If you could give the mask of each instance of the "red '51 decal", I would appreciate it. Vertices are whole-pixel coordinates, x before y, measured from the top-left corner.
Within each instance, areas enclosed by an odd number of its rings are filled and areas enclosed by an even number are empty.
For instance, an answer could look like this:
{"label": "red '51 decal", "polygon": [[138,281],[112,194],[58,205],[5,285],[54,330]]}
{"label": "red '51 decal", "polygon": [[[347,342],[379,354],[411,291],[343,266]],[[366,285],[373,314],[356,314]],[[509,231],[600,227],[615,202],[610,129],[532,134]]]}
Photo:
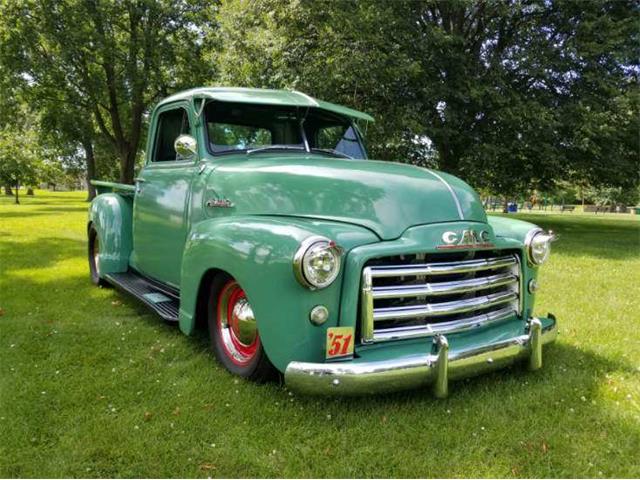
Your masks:
{"label": "red '51 decal", "polygon": [[352,327],[332,327],[327,330],[326,353],[326,358],[328,359],[352,355],[354,347],[354,332]]}

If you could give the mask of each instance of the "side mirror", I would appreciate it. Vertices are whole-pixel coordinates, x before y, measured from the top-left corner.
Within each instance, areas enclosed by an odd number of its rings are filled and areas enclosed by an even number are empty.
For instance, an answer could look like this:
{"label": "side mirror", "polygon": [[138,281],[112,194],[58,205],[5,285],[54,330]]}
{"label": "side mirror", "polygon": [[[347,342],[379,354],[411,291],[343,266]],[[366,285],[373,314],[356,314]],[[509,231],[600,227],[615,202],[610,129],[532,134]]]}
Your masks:
{"label": "side mirror", "polygon": [[195,138],[189,135],[181,135],[176,138],[174,144],[174,148],[179,159],[184,159],[189,158],[197,154],[197,142]]}

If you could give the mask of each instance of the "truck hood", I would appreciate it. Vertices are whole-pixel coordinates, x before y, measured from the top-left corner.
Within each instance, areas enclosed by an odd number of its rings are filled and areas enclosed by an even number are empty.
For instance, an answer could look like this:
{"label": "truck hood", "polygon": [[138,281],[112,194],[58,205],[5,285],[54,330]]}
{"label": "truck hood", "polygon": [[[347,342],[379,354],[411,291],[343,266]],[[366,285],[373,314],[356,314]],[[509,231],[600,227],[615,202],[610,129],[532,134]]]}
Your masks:
{"label": "truck hood", "polygon": [[408,228],[416,225],[466,220],[486,223],[487,219],[478,196],[472,188],[459,179],[447,174],[405,164],[382,161],[340,159],[314,155],[260,155],[237,157],[221,160],[209,175],[206,200],[215,198],[228,200],[234,204],[234,214],[295,216],[338,221],[360,225],[371,230],[384,240],[397,239]]}

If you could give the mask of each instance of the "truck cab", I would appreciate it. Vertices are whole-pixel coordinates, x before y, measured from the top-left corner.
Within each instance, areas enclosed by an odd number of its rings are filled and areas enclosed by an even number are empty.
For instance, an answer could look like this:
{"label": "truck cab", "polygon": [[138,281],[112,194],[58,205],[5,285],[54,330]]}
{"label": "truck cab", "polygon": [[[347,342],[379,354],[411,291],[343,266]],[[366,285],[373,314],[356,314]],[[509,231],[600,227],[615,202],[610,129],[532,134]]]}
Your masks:
{"label": "truck cab", "polygon": [[360,125],[374,120],[367,114],[291,91],[226,88],[200,88],[176,94],[160,102],[152,112],[145,163],[133,185],[94,181],[100,193],[91,204],[88,221],[89,265],[93,283],[116,286],[142,301],[167,321],[176,322],[186,335],[200,325],[208,329],[214,355],[231,373],[260,382],[281,372],[291,387],[307,393],[334,394],[371,393],[432,385],[437,396],[447,395],[449,381],[524,360],[534,369],[542,366],[542,345],[556,338],[555,317],[532,317],[538,267],[548,258],[553,234],[528,223],[500,217],[487,217],[477,193],[462,180],[445,173],[404,164],[369,160]]}

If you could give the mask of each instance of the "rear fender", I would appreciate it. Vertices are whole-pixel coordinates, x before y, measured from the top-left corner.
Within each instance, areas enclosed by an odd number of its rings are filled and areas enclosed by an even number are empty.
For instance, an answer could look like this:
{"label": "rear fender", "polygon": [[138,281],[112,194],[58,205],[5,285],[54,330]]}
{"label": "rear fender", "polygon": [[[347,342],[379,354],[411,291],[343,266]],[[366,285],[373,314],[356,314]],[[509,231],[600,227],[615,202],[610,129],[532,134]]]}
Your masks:
{"label": "rear fender", "polygon": [[93,226],[97,231],[100,244],[99,270],[102,275],[110,273],[127,272],[129,259],[132,249],[132,219],[133,197],[127,194],[109,193],[99,194],[92,202],[89,211],[89,223],[88,227]]}

